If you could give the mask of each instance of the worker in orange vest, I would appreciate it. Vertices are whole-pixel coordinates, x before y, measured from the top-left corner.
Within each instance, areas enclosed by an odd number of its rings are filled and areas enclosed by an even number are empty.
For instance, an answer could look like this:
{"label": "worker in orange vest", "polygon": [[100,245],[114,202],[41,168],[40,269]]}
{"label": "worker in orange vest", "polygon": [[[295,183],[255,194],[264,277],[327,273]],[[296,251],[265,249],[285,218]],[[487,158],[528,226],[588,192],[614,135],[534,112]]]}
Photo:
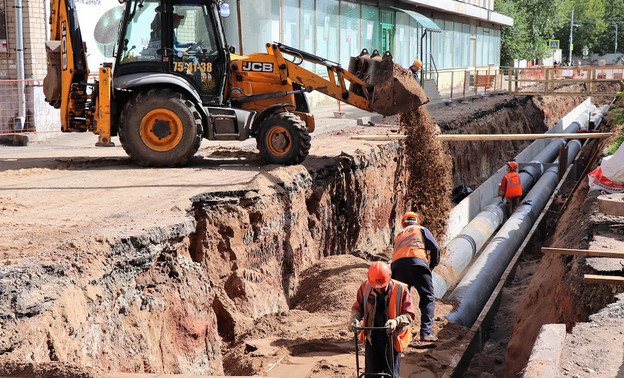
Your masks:
{"label": "worker in orange vest", "polygon": [[[406,348],[411,340],[411,330],[409,326],[413,320],[415,316],[410,294],[407,285],[391,279],[391,270],[389,264],[382,262],[374,262],[368,269],[368,279],[364,281],[358,290],[356,300],[352,307],[351,319],[347,328],[352,332],[355,327],[388,327],[384,330],[360,330],[359,339],[365,346],[365,373],[372,375],[391,374],[395,377],[399,377],[400,370],[401,354]],[[392,333],[392,345],[389,344],[388,333]],[[391,369],[390,361],[394,361],[394,370]]]}
{"label": "worker in orange vest", "polygon": [[411,73],[416,81],[420,84],[420,81],[418,72],[422,67],[422,63],[420,60],[416,59],[417,60],[414,60],[412,64],[409,68],[410,73]]}
{"label": "worker in orange vest", "polygon": [[518,203],[522,195],[522,187],[519,174],[516,172],[518,168],[518,163],[514,161],[510,161],[506,163],[507,173],[503,177],[500,184],[498,194],[500,196],[505,200],[508,212],[508,216],[511,215]]}
{"label": "worker in orange vest", "polygon": [[438,340],[433,333],[433,322],[435,307],[435,300],[432,276],[432,270],[438,265],[440,258],[440,251],[436,240],[428,229],[420,225],[420,220],[417,214],[413,212],[407,212],[402,218],[401,223],[403,230],[395,237],[391,268],[393,279],[406,283],[410,288],[415,286],[419,295],[419,308],[421,313],[420,336],[421,341],[433,342]]}

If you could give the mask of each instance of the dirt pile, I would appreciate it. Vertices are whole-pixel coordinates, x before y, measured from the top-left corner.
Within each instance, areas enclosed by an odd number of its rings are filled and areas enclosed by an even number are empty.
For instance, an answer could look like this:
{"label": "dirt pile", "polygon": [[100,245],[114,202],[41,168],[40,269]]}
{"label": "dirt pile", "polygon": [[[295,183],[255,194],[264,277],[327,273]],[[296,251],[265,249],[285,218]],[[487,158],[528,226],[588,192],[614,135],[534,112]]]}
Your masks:
{"label": "dirt pile", "polygon": [[452,158],[443,144],[435,138],[437,128],[433,123],[425,107],[421,107],[406,113],[402,113],[399,118],[401,131],[407,135],[404,141],[404,161],[406,172],[406,180],[405,187],[407,208],[417,212],[421,217],[422,224],[431,230],[434,236],[439,239],[445,234],[449,213],[452,207],[451,194],[453,188],[452,181]]}

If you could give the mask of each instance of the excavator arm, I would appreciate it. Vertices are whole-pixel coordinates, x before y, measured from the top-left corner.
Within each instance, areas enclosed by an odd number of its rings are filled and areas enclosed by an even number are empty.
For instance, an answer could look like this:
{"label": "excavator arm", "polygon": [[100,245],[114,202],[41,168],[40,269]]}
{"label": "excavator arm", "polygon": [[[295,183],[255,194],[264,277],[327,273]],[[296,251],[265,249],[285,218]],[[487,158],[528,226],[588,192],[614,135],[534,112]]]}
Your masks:
{"label": "excavator arm", "polygon": [[99,135],[99,140],[97,145],[110,146],[110,125],[111,67],[106,65],[100,69],[100,79],[94,83],[88,84],[89,72],[86,54],[86,48],[83,42],[76,9],[73,0],[51,0],[50,15],[50,40],[46,42],[46,52],[48,64],[47,74],[44,80],[44,93],[47,102],[56,108],[60,108],[61,122],[61,130],[65,132],[80,131],[91,131]]}
{"label": "excavator arm", "polygon": [[[303,51],[278,43],[267,45],[268,54],[275,57],[279,71],[280,77],[283,81],[289,79],[304,87],[308,91],[315,90],[339,100],[364,110],[376,112],[385,115],[392,115],[411,110],[420,106],[429,100],[412,75],[400,66],[393,63],[391,54],[387,52],[382,56],[376,51],[371,55],[365,50],[357,57],[352,57],[349,66],[349,70],[345,71],[339,64]],[[328,80],[300,66],[303,61],[325,66],[328,74]],[[295,57],[290,61],[284,57],[283,53]],[[347,88],[347,81],[351,84]]]}

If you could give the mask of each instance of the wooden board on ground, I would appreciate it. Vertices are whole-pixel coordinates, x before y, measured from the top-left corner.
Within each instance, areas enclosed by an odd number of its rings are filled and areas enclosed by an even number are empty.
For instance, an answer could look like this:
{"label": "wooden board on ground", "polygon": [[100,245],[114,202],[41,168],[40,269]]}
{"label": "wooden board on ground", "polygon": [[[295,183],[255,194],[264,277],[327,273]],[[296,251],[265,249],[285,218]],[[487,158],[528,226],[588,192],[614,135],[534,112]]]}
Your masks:
{"label": "wooden board on ground", "polygon": [[601,284],[605,284],[624,285],[624,277],[618,276],[610,276],[598,275],[584,274],[584,282],[589,283]]}
{"label": "wooden board on ground", "polygon": [[624,216],[624,193],[620,193],[616,194],[610,194],[600,195],[598,198],[598,208],[600,212],[604,214],[620,216]]}
{"label": "wooden board on ground", "polygon": [[560,254],[577,255],[589,257],[599,257],[620,258],[624,258],[624,251],[614,251],[588,250],[578,249],[556,248],[542,247],[542,252],[547,253],[556,254]]}

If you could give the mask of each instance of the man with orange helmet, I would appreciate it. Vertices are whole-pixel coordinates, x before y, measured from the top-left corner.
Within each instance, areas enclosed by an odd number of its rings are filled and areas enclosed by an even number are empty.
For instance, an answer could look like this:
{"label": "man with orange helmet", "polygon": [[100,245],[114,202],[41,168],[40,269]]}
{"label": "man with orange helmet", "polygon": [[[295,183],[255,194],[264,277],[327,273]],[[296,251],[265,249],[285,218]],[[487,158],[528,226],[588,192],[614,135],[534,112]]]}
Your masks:
{"label": "man with orange helmet", "polygon": [[419,79],[418,72],[422,67],[422,63],[420,60],[416,59],[417,60],[414,60],[412,64],[409,68],[410,74],[411,72],[415,80],[419,83],[420,83]]}
{"label": "man with orange helmet", "polygon": [[[368,279],[364,281],[358,290],[356,300],[352,307],[352,316],[347,328],[351,331],[360,324],[364,327],[387,327],[386,331],[380,330],[361,330],[359,334],[360,341],[365,344],[365,373],[376,375],[384,373],[399,377],[400,369],[401,353],[407,346],[411,340],[411,331],[409,326],[415,316],[410,294],[407,285],[391,279],[391,270],[389,264],[382,262],[374,262],[368,269]],[[389,344],[387,333],[392,333],[392,345]],[[394,370],[391,369],[390,361],[394,361]]]}
{"label": "man with orange helmet", "polygon": [[433,335],[433,322],[435,307],[435,301],[432,274],[432,270],[438,265],[440,258],[440,251],[436,240],[428,229],[420,225],[420,220],[417,214],[413,212],[407,212],[402,218],[401,223],[403,230],[395,237],[391,269],[393,279],[406,283],[410,289],[415,286],[419,295],[419,307],[421,314],[420,335],[421,341],[437,342],[437,338]]}
{"label": "man with orange helmet", "polygon": [[507,206],[508,214],[510,216],[513,210],[517,205],[522,195],[522,187],[519,174],[516,172],[518,168],[518,163],[514,161],[510,161],[506,163],[507,173],[503,177],[499,186],[498,195],[502,197],[505,201]]}

